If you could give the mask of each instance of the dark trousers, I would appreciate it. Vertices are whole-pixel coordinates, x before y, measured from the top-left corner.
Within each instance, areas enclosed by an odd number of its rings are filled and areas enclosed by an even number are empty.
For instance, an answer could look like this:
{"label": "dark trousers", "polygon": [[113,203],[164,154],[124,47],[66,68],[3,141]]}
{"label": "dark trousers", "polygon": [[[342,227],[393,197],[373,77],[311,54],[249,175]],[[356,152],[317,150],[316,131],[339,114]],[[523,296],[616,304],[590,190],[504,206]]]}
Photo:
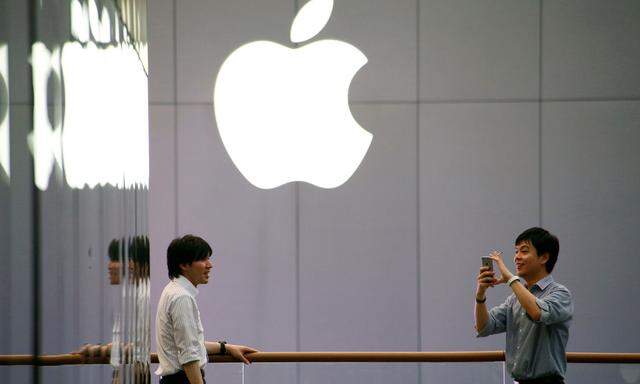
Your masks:
{"label": "dark trousers", "polygon": [[[190,384],[186,374],[182,369],[176,373],[171,375],[162,376],[160,380],[160,384]],[[200,369],[203,379],[203,383],[206,384],[206,380],[204,380],[205,375],[204,370]]]}
{"label": "dark trousers", "polygon": [[564,379],[560,376],[548,376],[548,377],[532,379],[518,381],[519,384],[564,384]]}

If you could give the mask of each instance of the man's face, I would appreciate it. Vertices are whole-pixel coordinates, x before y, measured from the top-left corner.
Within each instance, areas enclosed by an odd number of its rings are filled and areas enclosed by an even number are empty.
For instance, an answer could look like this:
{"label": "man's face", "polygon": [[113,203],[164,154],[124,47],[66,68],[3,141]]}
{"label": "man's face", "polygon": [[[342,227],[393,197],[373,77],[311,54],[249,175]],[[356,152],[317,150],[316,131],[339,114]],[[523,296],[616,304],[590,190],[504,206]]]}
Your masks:
{"label": "man's face", "polygon": [[112,285],[118,285],[120,282],[121,274],[122,272],[120,266],[121,268],[121,263],[117,261],[109,261],[108,267],[108,271],[110,283]]}
{"label": "man's face", "polygon": [[180,265],[183,275],[188,279],[196,286],[199,284],[208,284],[210,270],[212,269],[212,263],[209,256],[207,259],[193,261],[191,264],[182,264]]}
{"label": "man's face", "polygon": [[543,257],[539,257],[535,248],[528,239],[516,245],[515,250],[514,262],[516,266],[516,272],[517,276],[525,278],[529,276],[535,276],[545,270],[545,263],[548,258],[546,255]]}

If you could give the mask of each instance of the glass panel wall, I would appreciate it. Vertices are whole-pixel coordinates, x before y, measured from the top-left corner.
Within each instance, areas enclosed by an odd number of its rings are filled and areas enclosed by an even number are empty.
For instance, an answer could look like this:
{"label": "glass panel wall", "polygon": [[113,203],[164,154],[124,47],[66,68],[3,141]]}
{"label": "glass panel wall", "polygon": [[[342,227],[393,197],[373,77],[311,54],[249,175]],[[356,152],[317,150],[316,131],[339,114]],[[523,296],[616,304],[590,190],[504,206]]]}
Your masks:
{"label": "glass panel wall", "polygon": [[106,362],[111,364],[70,365],[54,367],[28,366],[0,366],[0,373],[8,382],[67,383],[103,382],[142,383],[149,381],[149,242],[147,236],[148,146],[146,2],[121,0],[0,0],[0,252],[3,266],[0,281],[0,355],[80,355],[85,362]]}

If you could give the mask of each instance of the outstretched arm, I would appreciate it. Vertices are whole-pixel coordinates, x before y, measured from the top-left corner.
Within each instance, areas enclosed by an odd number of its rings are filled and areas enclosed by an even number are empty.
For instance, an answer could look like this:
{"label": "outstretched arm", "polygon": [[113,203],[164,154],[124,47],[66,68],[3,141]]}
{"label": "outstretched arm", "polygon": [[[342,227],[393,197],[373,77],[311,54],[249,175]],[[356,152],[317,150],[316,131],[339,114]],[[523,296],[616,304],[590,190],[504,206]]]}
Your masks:
{"label": "outstretched arm", "polygon": [[82,355],[86,358],[101,358],[110,357],[111,343],[105,344],[85,344],[81,347],[70,354],[77,354]]}
{"label": "outstretched arm", "polygon": [[[247,359],[246,355],[257,352],[259,351],[257,350],[246,346],[230,344],[225,344],[226,350],[226,354],[234,357],[238,360],[246,364],[251,364],[250,360]],[[219,342],[208,342],[208,341],[204,343],[208,354],[219,354],[221,348]]]}

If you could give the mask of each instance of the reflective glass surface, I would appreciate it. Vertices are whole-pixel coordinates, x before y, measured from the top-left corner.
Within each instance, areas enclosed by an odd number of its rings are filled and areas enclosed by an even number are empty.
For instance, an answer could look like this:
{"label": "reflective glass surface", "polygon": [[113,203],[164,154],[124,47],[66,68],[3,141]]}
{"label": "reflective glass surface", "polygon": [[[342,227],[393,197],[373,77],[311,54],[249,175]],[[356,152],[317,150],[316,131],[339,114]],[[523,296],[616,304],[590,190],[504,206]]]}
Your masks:
{"label": "reflective glass surface", "polygon": [[98,364],[45,367],[37,365],[0,366],[0,373],[8,382],[79,383],[144,383],[149,381],[149,247],[147,217],[148,173],[148,143],[146,1],[112,0],[58,0],[44,1],[0,0],[0,252],[3,269],[0,281],[0,355],[60,355]]}

